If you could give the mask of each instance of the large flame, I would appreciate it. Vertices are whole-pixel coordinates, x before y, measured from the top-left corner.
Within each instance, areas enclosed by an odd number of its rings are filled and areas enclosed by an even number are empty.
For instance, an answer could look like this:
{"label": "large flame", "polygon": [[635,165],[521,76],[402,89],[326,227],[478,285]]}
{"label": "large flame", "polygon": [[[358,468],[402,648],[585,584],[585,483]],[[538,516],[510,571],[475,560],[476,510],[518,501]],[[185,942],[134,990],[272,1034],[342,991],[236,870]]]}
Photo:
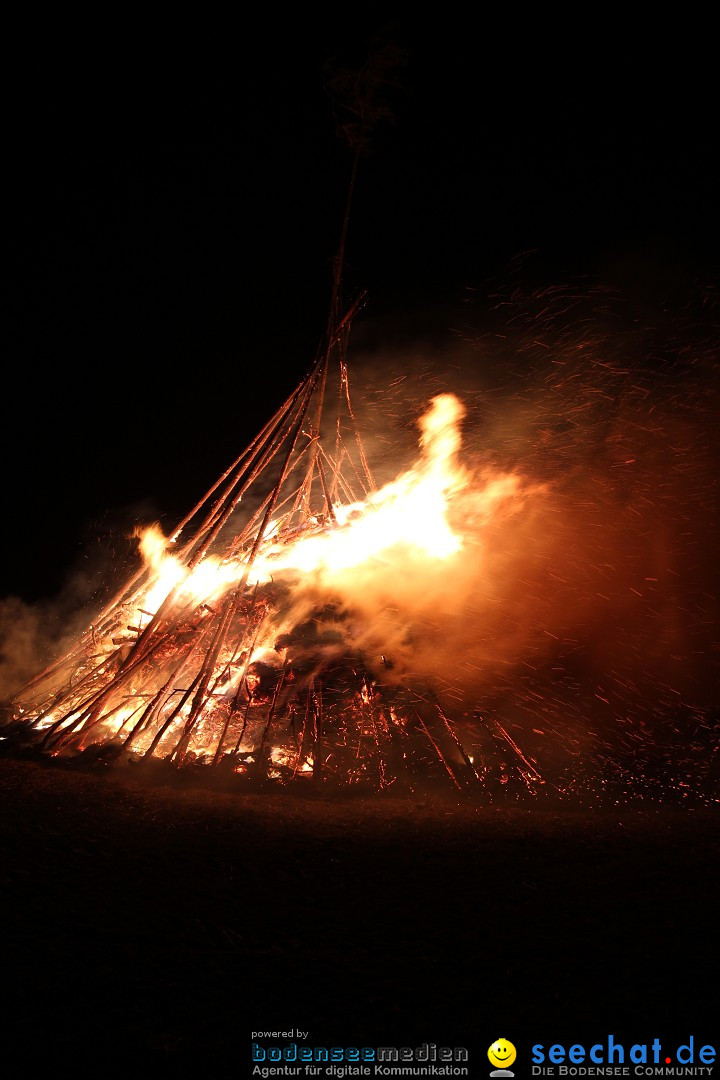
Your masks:
{"label": "large flame", "polygon": [[[401,562],[404,555],[423,556],[432,560],[444,560],[462,550],[465,539],[450,523],[449,512],[454,498],[469,485],[469,474],[457,459],[462,444],[460,427],[466,409],[454,394],[436,395],[419,421],[421,454],[416,464],[362,501],[333,507],[335,521],[292,541],[282,541],[279,521],[271,522],[251,569],[251,581],[266,581],[281,571],[306,574],[321,573],[337,574],[376,560]],[[140,532],[140,548],[142,556],[155,575],[141,606],[146,613],[152,615],[173,588],[178,588],[180,596],[207,602],[241,579],[248,569],[243,560],[207,557],[189,573],[169,551],[171,544],[156,524]],[[514,492],[515,477],[493,482],[485,488],[485,511]]]}
{"label": "large flame", "polygon": [[369,496],[365,501],[334,508],[338,526],[299,540],[288,546],[275,545],[260,560],[257,570],[295,569],[305,573],[321,570],[342,571],[381,556],[400,546],[417,550],[432,558],[443,559],[456,552],[462,547],[462,538],[453,531],[448,520],[449,501],[467,482],[465,471],[456,459],[461,445],[460,424],[466,409],[453,394],[444,394],[433,398],[429,410],[420,418],[422,456],[414,467]]}

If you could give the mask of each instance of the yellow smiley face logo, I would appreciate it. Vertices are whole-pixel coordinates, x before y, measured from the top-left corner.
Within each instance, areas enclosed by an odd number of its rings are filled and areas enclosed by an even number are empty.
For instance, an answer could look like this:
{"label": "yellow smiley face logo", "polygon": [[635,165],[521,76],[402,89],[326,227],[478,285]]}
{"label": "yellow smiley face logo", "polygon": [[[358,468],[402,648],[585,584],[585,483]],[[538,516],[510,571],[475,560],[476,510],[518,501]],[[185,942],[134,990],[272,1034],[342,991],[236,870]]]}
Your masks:
{"label": "yellow smiley face logo", "polygon": [[488,1057],[491,1064],[497,1068],[507,1068],[513,1064],[517,1056],[515,1046],[506,1039],[501,1038],[495,1041],[490,1047],[488,1051]]}

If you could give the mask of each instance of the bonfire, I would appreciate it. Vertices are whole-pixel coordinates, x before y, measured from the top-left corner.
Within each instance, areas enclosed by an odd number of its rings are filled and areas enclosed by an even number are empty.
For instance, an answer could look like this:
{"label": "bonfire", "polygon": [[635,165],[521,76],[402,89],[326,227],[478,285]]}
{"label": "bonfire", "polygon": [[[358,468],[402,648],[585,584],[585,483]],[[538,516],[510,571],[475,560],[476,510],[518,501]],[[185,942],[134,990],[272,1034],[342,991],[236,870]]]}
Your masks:
{"label": "bonfire", "polygon": [[[485,780],[486,764],[475,761],[431,688],[394,671],[393,656],[366,648],[358,612],[346,603],[343,583],[381,569],[402,575],[406,562],[436,564],[461,556],[465,538],[451,524],[453,501],[467,488],[470,478],[460,459],[463,405],[452,393],[434,396],[419,419],[419,455],[414,465],[383,486],[376,486],[353,410],[346,354],[350,317],[345,317],[330,333],[311,370],[249,445],[167,537],[156,524],[138,530],[139,567],[125,587],[99,613],[68,653],[30,681],[15,697],[12,707],[12,733],[51,754],[134,761],[158,759],[176,766],[209,765],[250,779],[286,782],[298,778],[345,785],[361,784],[383,789],[412,776],[440,778],[461,789]],[[321,430],[330,366],[338,373],[341,406],[326,437]],[[508,736],[504,745],[529,787],[541,778]],[[489,509],[513,493],[513,479],[489,484],[481,494]]]}
{"label": "bonfire", "polygon": [[[353,76],[343,131],[355,152],[334,274],[327,327],[311,369],[263,428],[167,537],[156,524],[138,530],[138,569],[65,654],[25,685],[7,705],[5,737],[56,756],[136,762],[158,760],[175,767],[208,766],[248,781],[308,782],[388,788],[430,777],[462,790],[483,784],[501,746],[500,771],[531,790],[542,781],[534,765],[496,719],[486,721],[487,755],[466,749],[457,721],[450,718],[431,685],[383,646],[383,628],[371,608],[349,599],[378,574],[401,581],[412,563],[412,588],[422,592],[424,568],[434,571],[464,556],[465,537],[452,512],[457,498],[472,489],[475,525],[516,493],[517,477],[499,475],[476,487],[461,460],[461,423],[466,408],[452,393],[436,395],[419,418],[419,453],[415,463],[382,487],[376,484],[352,405],[347,355],[350,327],[364,301],[361,295],[342,312],[342,272],[352,192],[359,159],[378,117],[388,113],[375,99],[382,84],[367,73]],[[343,97],[343,73],[332,84],[336,102]],[[326,398],[338,403],[328,421]]]}

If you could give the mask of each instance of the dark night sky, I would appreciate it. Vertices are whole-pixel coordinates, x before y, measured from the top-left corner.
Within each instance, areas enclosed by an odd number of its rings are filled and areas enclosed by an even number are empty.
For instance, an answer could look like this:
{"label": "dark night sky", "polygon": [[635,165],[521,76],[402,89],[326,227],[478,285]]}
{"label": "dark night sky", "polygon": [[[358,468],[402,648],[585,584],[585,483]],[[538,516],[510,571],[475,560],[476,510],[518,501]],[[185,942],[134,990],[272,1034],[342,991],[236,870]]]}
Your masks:
{"label": "dark night sky", "polygon": [[[17,41],[4,74],[3,476],[6,546],[13,554],[3,567],[0,595],[13,591],[30,600],[54,592],[87,545],[111,532],[128,508],[149,502],[171,522],[246,442],[308,366],[325,318],[331,264],[351,157],[337,140],[321,70],[328,57],[362,55],[367,36],[384,25],[368,16],[362,21],[255,25],[240,37],[216,31],[150,38],[133,27],[76,36],[70,27]],[[395,23],[391,33],[408,51],[407,88],[395,129],[361,168],[349,240],[348,288],[369,290],[368,320],[423,320],[428,307],[459,303],[467,287],[480,288],[520,252],[536,249],[547,282],[575,273],[628,284],[641,267],[646,293],[674,291],[679,280],[712,279],[718,245],[714,66],[700,26],[685,38],[678,24],[631,36],[617,27],[505,27],[465,28],[428,19]]]}

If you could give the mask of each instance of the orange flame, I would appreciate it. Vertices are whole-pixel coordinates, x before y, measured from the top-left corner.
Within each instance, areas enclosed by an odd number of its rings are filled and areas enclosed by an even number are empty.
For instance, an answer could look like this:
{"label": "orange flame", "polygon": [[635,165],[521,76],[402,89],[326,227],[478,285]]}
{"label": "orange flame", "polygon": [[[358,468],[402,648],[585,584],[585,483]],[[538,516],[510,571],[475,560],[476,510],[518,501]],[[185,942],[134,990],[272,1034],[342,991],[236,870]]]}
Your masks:
{"label": "orange flame", "polygon": [[[295,571],[305,574],[320,572],[336,574],[378,559],[383,560],[411,553],[433,560],[444,560],[463,549],[464,538],[450,526],[448,515],[454,498],[469,485],[469,475],[457,459],[461,446],[460,425],[466,409],[453,393],[435,396],[419,421],[421,454],[414,466],[362,501],[333,507],[336,523],[287,543],[278,539],[279,521],[271,522],[252,568],[251,582],[268,580],[279,571]],[[189,573],[168,550],[170,542],[156,524],[141,531],[140,551],[156,575],[140,607],[153,613],[172,589],[179,586],[181,594],[201,602],[217,595],[239,580],[246,568],[242,560],[207,557]],[[517,481],[513,476],[493,479],[483,491],[481,514],[491,514],[496,504],[514,493]]]}
{"label": "orange flame", "polygon": [[399,546],[414,548],[433,559],[443,559],[460,550],[463,539],[453,532],[447,517],[450,500],[467,482],[465,470],[455,461],[461,445],[459,426],[466,409],[453,394],[443,394],[433,398],[429,410],[420,418],[422,456],[415,466],[361,502],[334,508],[338,526],[299,540],[287,546],[275,545],[256,564],[256,569],[267,573],[281,569],[295,569],[307,573],[319,570],[342,571],[378,557]]}

